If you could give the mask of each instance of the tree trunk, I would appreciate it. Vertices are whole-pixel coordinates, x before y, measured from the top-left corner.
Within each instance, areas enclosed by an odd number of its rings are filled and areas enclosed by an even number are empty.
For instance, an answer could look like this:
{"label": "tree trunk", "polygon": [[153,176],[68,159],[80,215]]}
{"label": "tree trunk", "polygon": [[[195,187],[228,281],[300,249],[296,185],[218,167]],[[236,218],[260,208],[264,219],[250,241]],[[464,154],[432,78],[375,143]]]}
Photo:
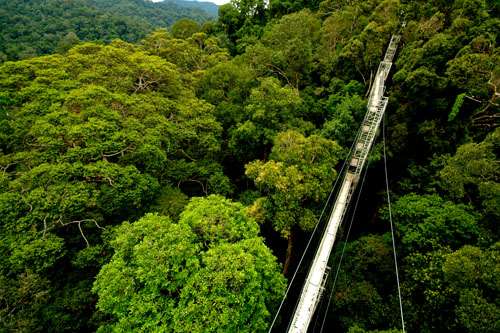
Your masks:
{"label": "tree trunk", "polygon": [[287,247],[285,262],[283,268],[283,273],[286,277],[288,274],[288,273],[292,257],[293,249],[293,241],[294,236],[293,227],[290,231],[288,238],[288,242]]}

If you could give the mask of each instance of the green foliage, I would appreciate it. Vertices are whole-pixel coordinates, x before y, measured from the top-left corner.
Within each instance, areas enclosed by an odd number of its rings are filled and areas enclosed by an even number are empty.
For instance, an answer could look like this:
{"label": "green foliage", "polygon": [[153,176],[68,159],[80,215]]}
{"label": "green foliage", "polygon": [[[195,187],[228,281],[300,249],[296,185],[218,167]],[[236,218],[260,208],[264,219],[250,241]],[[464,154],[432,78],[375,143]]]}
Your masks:
{"label": "green foliage", "polygon": [[194,33],[199,32],[200,28],[200,27],[197,22],[194,21],[189,19],[180,19],[173,24],[171,28],[172,34],[175,38],[184,39],[191,37]]}
{"label": "green foliage", "polygon": [[448,116],[448,121],[453,121],[457,116],[458,115],[463,104],[464,103],[465,93],[464,93],[457,95],[457,96],[454,103],[452,107],[452,109]]}
{"label": "green foliage", "polygon": [[339,142],[345,146],[347,146],[352,142],[353,138],[352,133],[356,132],[364,113],[366,110],[366,102],[358,95],[347,96],[342,98],[340,103],[337,104],[336,97],[335,95],[331,95],[328,101],[328,105],[331,116],[323,125],[322,134],[326,137]]}
{"label": "green foliage", "polygon": [[69,32],[59,41],[55,50],[59,53],[63,53],[68,51],[71,48],[76,45],[80,43],[80,40],[77,35],[73,32]]}
{"label": "green foliage", "polygon": [[[255,184],[263,194],[267,194],[266,201],[256,201],[255,205],[264,205],[267,217],[279,231],[286,235],[290,230],[292,226],[298,224],[303,230],[310,230],[316,224],[316,217],[311,209],[316,208],[314,203],[320,204],[326,197],[328,193],[328,188],[322,185],[326,183],[332,184],[337,175],[332,166],[337,163],[341,154],[341,148],[334,142],[318,136],[305,137],[299,133],[291,130],[278,134],[276,139],[268,162],[256,161],[247,164],[246,169],[247,176],[254,180]],[[304,202],[312,202],[311,206],[305,206]]]}
{"label": "green foliage", "polygon": [[163,187],[160,192],[160,193],[151,209],[156,212],[160,215],[167,216],[173,220],[177,220],[182,211],[183,211],[189,200],[188,196],[185,195],[180,189],[168,186]]}
{"label": "green foliage", "polygon": [[169,318],[176,305],[175,295],[180,287],[186,283],[189,276],[199,268],[199,259],[197,258],[198,246],[195,241],[195,235],[187,225],[174,224],[167,218],[154,215],[148,215],[133,224],[124,223],[116,231],[116,237],[111,244],[115,252],[110,262],[103,267],[96,278],[93,290],[98,293],[99,297],[97,308],[117,319],[113,329],[127,331],[159,327],[163,330],[171,330]]}
{"label": "green foliage", "polygon": [[284,278],[278,272],[274,256],[258,237],[244,240],[234,244],[226,243],[210,249],[203,255],[202,260],[204,267],[196,272],[180,293],[179,307],[174,315],[174,330],[180,332],[217,332],[221,331],[256,332],[266,332],[273,312],[272,311],[280,301],[285,288]]}
{"label": "green foliage", "polygon": [[491,249],[484,251],[479,248],[467,245],[455,252],[447,256],[443,266],[443,270],[445,278],[454,290],[459,290],[469,288],[485,288],[493,293],[497,292],[499,287],[499,279],[498,272],[500,268],[498,265],[500,258],[498,257],[499,253],[498,242]]}
{"label": "green foliage", "polygon": [[310,11],[301,11],[301,12],[288,15],[283,17],[276,23],[269,26],[265,31],[260,43],[248,48],[244,57],[248,57],[247,61],[253,65],[261,75],[273,75],[288,84],[295,87],[304,86],[309,77],[313,68],[313,52],[319,38],[320,22]]}
{"label": "green foliage", "polygon": [[460,304],[457,308],[457,316],[460,323],[466,328],[468,332],[482,332],[486,333],[499,331],[500,327],[500,307],[494,303],[490,303],[483,298],[480,292],[476,290],[466,290],[460,297]]}
{"label": "green foliage", "polygon": [[270,0],[269,3],[269,9],[270,15],[274,17],[292,13],[300,10],[304,8],[317,9],[321,1],[319,0],[306,1],[304,0]]}
{"label": "green foliage", "polygon": [[136,42],[157,27],[166,27],[171,25],[179,19],[188,17],[200,21],[205,21],[214,16],[186,1],[168,1],[157,3],[140,0],[79,0],[71,1],[55,0],[43,1],[37,0],[28,2],[17,0],[1,2],[0,11],[2,19],[0,23],[0,54],[6,55],[0,61],[7,60],[22,59],[38,55],[51,53],[55,51],[64,52],[80,40],[89,41],[101,40],[105,42],[118,38],[131,42]]}
{"label": "green foliage", "polygon": [[498,65],[499,55],[479,54],[473,53],[471,54],[465,54],[452,60],[448,64],[448,68],[446,74],[450,77],[451,83],[457,87],[466,91],[473,96],[477,98],[486,98],[489,94],[491,79],[493,76],[493,70],[496,62]]}
{"label": "green foliage", "polygon": [[[390,310],[393,304],[391,298],[386,296],[390,292],[394,292],[393,264],[391,254],[390,235],[386,234],[382,236],[376,235],[365,236],[346,244],[343,261],[338,274],[330,310],[338,319],[334,324],[336,328],[344,331],[356,329],[361,330],[361,327],[384,327],[384,322],[392,322],[396,317]],[[344,244],[340,245],[332,256],[337,263],[339,260]]]}
{"label": "green foliage", "polygon": [[[411,302],[407,302],[409,309],[419,321],[410,320],[411,326],[415,328],[419,327],[423,331],[456,330],[460,329],[466,332],[490,332],[495,330],[498,325],[498,313],[499,309],[496,299],[499,291],[498,276],[499,259],[498,244],[486,250],[471,246],[465,246],[455,252],[445,251],[437,251],[424,254],[416,253],[408,257],[407,281],[405,285],[405,289]],[[449,311],[442,311],[443,307]]]}
{"label": "green foliage", "polygon": [[[212,106],[196,98],[193,91],[185,86],[178,68],[167,60],[145,53],[135,46],[117,41],[107,46],[91,43],[80,44],[63,55],[56,55],[18,62],[7,62],[0,67],[0,85],[7,102],[2,105],[6,112],[2,121],[9,134],[8,140],[2,142],[1,164],[4,168],[1,189],[0,212],[3,222],[0,228],[2,242],[1,251],[0,271],[13,287],[22,274],[37,273],[51,291],[47,297],[27,303],[25,309],[32,307],[31,316],[45,319],[23,322],[19,319],[25,311],[17,306],[7,318],[4,326],[35,331],[64,324],[77,330],[92,330],[92,301],[89,282],[106,259],[106,249],[103,245],[103,230],[128,219],[138,218],[152,205],[161,188],[176,184],[188,193],[211,192],[230,193],[231,186],[217,159],[220,143],[221,126],[215,119]],[[54,269],[66,262],[74,263],[61,271]],[[183,207],[167,210],[175,217]]]}
{"label": "green foliage", "polygon": [[223,124],[225,129],[229,129],[236,124],[242,122],[245,118],[244,105],[246,100],[250,95],[252,88],[256,86],[255,73],[245,64],[240,64],[233,61],[218,64],[207,70],[200,84],[200,90],[202,93],[202,97],[212,104],[216,106],[216,111],[217,119]]}
{"label": "green foliage", "polygon": [[498,150],[500,130],[496,129],[482,142],[477,144],[473,143],[464,144],[458,148],[456,154],[446,159],[444,168],[440,171],[439,175],[443,184],[443,188],[455,199],[464,199],[481,207],[489,214],[495,216],[499,216],[499,189],[498,180],[500,177],[500,169],[498,165],[496,152]]}
{"label": "green foliage", "polygon": [[465,243],[476,243],[480,235],[480,228],[478,222],[478,217],[469,207],[444,200],[436,195],[431,195],[421,196],[414,194],[410,194],[402,197],[393,205],[392,210],[393,217],[401,237],[402,245],[406,252],[435,250],[443,246],[448,246],[455,249]]}
{"label": "green foliage", "polygon": [[223,330],[253,332],[266,331],[268,324],[267,320],[280,299],[285,287],[284,279],[279,272],[275,258],[259,237],[256,223],[245,214],[242,206],[219,196],[211,196],[207,198],[193,198],[182,214],[179,224],[172,223],[169,218],[150,214],[132,224],[125,222],[115,232],[116,237],[111,243],[115,252],[110,262],[103,266],[96,279],[93,289],[99,296],[98,309],[112,317],[113,321],[100,327],[99,331],[120,330],[157,330],[179,332],[213,332]]}
{"label": "green foliage", "polygon": [[[297,124],[299,126],[303,125],[298,120],[299,107],[302,101],[296,90],[289,87],[282,87],[277,79],[273,78],[265,78],[260,80],[260,85],[252,90],[246,102],[247,103],[244,109],[244,120],[240,123],[231,131],[229,146],[232,150],[233,154],[245,161],[260,157],[264,148],[268,148],[273,141],[276,135],[280,130],[284,130]],[[244,151],[239,149],[244,147]]]}
{"label": "green foliage", "polygon": [[[347,149],[365,113],[365,97],[392,33],[400,31],[402,38],[385,94],[390,97],[385,123],[397,251],[406,322],[409,332],[498,332],[498,213],[500,187],[498,183],[498,55],[499,7],[494,0],[416,1],[368,1],[236,0],[220,7],[218,21],[198,25],[209,16],[192,7],[215,8],[205,4],[173,0],[161,3],[138,0],[36,1],[7,1],[0,5],[0,62],[54,52],[59,54],[15,62],[4,62],[0,71],[0,331],[91,331],[254,332],[265,331],[285,287],[280,268],[258,232],[261,226],[273,251],[284,259],[284,274],[295,264],[294,242],[313,227]],[[376,175],[382,165],[373,157],[369,177],[353,229],[339,273],[326,323],[327,330],[358,332],[396,332],[400,324],[385,196]],[[289,237],[286,251],[277,235]],[[248,208],[222,196],[238,197]],[[332,258],[338,260],[343,243]]]}
{"label": "green foliage", "polygon": [[382,330],[366,330],[357,325],[353,325],[355,326],[350,327],[348,331],[348,333],[400,333],[404,331],[396,329]]}
{"label": "green foliage", "polygon": [[1,273],[0,278],[0,298],[2,301],[0,311],[0,327],[6,330],[29,331],[33,328],[41,324],[42,318],[33,315],[32,311],[41,312],[51,292],[48,281],[39,275],[28,270],[24,273],[20,274],[17,279],[9,279]]}
{"label": "green foliage", "polygon": [[245,207],[238,203],[234,203],[224,197],[216,195],[212,195],[205,198],[193,198],[187,206],[180,216],[179,223],[187,225],[194,231],[197,236],[198,241],[207,246],[211,244],[216,245],[220,242],[229,242],[233,243],[240,240],[253,238],[257,237],[259,231],[258,226],[254,220],[249,218],[245,211]]}
{"label": "green foliage", "polygon": [[160,29],[147,36],[141,42],[145,51],[152,55],[161,57],[178,66],[181,71],[185,73],[193,71],[194,77],[188,77],[195,82],[199,75],[197,72],[208,69],[227,59],[228,58],[227,51],[219,46],[219,42],[217,38],[209,36],[202,32],[195,32],[194,30],[182,39],[172,38],[166,30]]}

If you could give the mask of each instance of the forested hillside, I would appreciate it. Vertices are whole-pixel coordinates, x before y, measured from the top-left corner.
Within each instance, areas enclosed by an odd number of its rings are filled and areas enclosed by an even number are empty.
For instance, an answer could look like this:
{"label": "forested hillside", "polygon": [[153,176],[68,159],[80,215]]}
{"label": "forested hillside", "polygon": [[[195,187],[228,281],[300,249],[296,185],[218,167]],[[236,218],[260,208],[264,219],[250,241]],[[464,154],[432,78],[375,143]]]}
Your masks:
{"label": "forested hillside", "polygon": [[213,17],[217,17],[218,13],[218,6],[214,3],[209,1],[187,0],[163,0],[162,2],[166,4],[167,3],[172,3],[182,7],[201,9],[209,14]]}
{"label": "forested hillside", "polygon": [[108,42],[116,38],[131,42],[135,42],[143,38],[156,28],[167,28],[180,18],[190,18],[200,23],[216,17],[217,6],[183,0],[167,1],[159,3],[154,3],[147,0],[73,0],[69,1],[61,0],[1,0],[0,5],[0,61],[21,59],[61,51],[65,51],[80,41],[101,41]]}
{"label": "forested hillside", "polygon": [[[54,54],[1,64],[0,72],[0,331],[11,332],[267,332],[308,238],[318,219],[366,110],[367,92],[392,33],[403,35],[385,94],[390,97],[384,122],[395,234],[406,328],[408,332],[444,332],[491,333],[500,331],[500,177],[499,150],[500,56],[498,40],[500,6],[496,0],[415,1],[382,0],[352,1],[252,0],[235,0],[220,7],[218,20],[202,28],[192,20],[181,20],[168,31],[161,28],[140,39],[145,30],[128,28],[129,38],[104,27],[101,35],[88,35],[85,39],[107,40],[117,37],[131,41],[83,42]],[[346,246],[329,309],[323,301],[318,312],[326,315],[324,330],[353,333],[400,332],[401,327],[383,170],[382,145],[378,140],[370,156],[367,179],[349,240],[340,237],[331,259],[334,268]],[[281,314],[275,332],[286,331],[286,314]],[[321,332],[321,316],[310,330]],[[13,34],[12,47],[23,45]],[[290,290],[297,297],[300,287]]]}

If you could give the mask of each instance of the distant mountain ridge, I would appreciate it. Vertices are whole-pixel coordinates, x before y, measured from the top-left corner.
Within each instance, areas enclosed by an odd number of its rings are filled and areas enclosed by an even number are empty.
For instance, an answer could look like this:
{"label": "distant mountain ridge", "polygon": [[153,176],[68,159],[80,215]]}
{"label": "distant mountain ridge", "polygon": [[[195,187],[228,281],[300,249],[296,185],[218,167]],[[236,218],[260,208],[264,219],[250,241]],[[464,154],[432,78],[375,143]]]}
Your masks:
{"label": "distant mountain ridge", "polygon": [[189,18],[199,22],[207,21],[216,17],[217,5],[204,2],[193,2],[182,0],[169,0],[157,3],[147,0],[20,0],[0,1],[0,61],[21,59],[54,52],[58,50],[64,50],[67,46],[80,40],[99,40],[107,42],[117,38],[132,42],[137,41],[156,28],[167,27],[182,18]]}
{"label": "distant mountain ridge", "polygon": [[218,14],[218,8],[219,6],[212,2],[207,1],[185,0],[165,0],[162,2],[167,2],[172,3],[181,7],[191,8],[195,8],[200,9],[208,13],[213,16],[217,16]]}
{"label": "distant mountain ridge", "polygon": [[[184,0],[167,0],[155,2],[148,0],[84,0],[89,2],[98,9],[106,10],[110,10],[117,14],[124,15],[131,17],[139,17],[156,24],[164,23],[163,20],[167,20],[169,25],[181,18],[188,17],[200,22],[207,19],[217,17],[218,6],[212,3]],[[177,10],[176,16],[171,10]]]}

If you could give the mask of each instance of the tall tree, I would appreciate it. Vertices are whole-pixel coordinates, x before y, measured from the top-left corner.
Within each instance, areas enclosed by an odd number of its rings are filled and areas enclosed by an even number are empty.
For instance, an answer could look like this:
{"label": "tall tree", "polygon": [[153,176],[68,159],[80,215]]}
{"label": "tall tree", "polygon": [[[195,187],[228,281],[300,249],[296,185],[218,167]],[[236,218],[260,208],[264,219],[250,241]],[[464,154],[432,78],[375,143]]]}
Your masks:
{"label": "tall tree", "polygon": [[206,198],[194,198],[186,207],[177,225],[168,218],[149,214],[133,224],[125,223],[115,231],[116,237],[111,244],[115,251],[111,261],[102,268],[94,284],[94,290],[99,295],[98,308],[114,319],[99,330],[143,330],[158,329],[175,332],[209,332],[228,331],[261,332],[267,329],[269,316],[283,293],[285,285],[274,257],[258,236],[258,225],[245,212],[243,206],[219,196],[210,196]]}
{"label": "tall tree", "polygon": [[328,184],[332,184],[337,175],[334,167],[342,155],[342,150],[337,143],[315,135],[306,137],[295,131],[290,130],[281,133],[276,137],[269,161],[255,161],[246,165],[246,175],[254,180],[256,186],[265,196],[257,200],[254,204],[254,212],[263,211],[263,219],[272,223],[274,229],[280,232],[282,236],[288,238],[288,246],[284,269],[285,274],[289,266],[293,248],[293,229],[298,226],[303,230],[311,230],[317,222],[317,210],[320,204],[325,200],[330,188]]}

